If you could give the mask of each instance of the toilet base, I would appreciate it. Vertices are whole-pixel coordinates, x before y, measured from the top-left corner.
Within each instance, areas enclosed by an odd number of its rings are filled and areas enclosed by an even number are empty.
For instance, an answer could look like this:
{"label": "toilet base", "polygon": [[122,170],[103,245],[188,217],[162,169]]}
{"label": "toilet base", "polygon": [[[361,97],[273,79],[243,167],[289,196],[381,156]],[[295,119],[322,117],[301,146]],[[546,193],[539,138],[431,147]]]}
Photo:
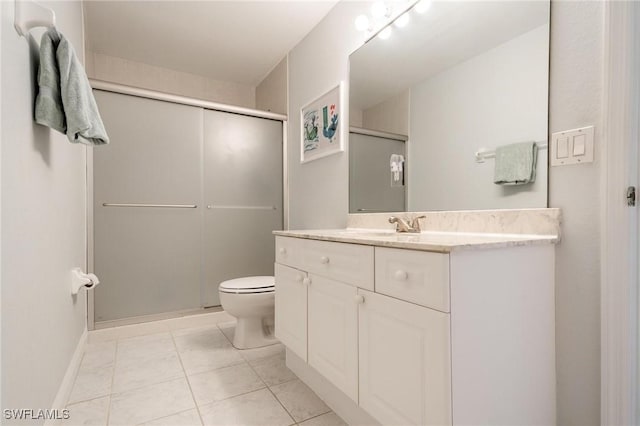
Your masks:
{"label": "toilet base", "polygon": [[278,343],[278,341],[273,334],[273,323],[269,324],[263,317],[243,317],[237,319],[237,322],[234,334],[234,338],[232,343],[235,348],[240,349],[249,349],[262,347],[272,345]]}

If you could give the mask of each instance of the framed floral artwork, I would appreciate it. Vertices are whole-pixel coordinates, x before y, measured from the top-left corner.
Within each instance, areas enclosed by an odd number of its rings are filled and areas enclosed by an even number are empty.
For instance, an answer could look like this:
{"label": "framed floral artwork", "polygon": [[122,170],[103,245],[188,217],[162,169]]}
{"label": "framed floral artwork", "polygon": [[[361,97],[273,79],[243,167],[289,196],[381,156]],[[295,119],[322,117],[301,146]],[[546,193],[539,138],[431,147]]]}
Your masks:
{"label": "framed floral artwork", "polygon": [[342,112],[343,98],[343,84],[341,83],[305,106],[301,110],[301,164],[344,151],[344,139],[343,135],[344,121]]}

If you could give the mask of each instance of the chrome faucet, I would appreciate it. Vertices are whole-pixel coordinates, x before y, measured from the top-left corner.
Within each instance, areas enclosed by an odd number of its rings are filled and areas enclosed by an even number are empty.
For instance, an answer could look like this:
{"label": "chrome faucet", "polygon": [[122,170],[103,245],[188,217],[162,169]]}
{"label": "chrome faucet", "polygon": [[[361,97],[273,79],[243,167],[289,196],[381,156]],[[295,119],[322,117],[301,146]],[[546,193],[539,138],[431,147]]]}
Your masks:
{"label": "chrome faucet", "polygon": [[396,232],[403,233],[420,233],[421,229],[419,219],[423,219],[427,217],[423,215],[414,218],[410,220],[410,223],[407,223],[408,220],[393,216],[389,217],[389,223],[396,223]]}

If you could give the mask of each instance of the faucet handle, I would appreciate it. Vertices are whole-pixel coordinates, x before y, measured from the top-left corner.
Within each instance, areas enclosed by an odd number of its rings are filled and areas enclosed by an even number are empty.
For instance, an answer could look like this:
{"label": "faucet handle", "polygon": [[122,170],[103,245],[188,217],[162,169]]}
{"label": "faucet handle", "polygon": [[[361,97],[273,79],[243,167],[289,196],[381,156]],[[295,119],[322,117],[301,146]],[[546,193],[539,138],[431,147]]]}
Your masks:
{"label": "faucet handle", "polygon": [[421,230],[419,219],[424,219],[427,217],[424,215],[419,215],[421,216],[414,217],[411,222],[411,228],[413,228],[416,232],[420,232]]}
{"label": "faucet handle", "polygon": [[396,217],[397,216],[392,216],[388,218],[389,223],[396,224],[396,232],[408,232],[410,231],[410,227],[406,222],[404,219]]}

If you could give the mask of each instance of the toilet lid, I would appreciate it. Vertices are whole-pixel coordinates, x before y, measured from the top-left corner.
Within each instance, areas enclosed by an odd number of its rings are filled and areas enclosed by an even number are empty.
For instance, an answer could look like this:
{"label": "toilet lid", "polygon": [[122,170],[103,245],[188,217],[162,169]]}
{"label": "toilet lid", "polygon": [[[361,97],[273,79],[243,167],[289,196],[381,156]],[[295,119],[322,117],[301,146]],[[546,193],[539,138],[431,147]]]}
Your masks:
{"label": "toilet lid", "polygon": [[254,276],[252,277],[245,277],[222,282],[219,287],[219,291],[227,293],[261,293],[270,292],[275,290],[275,278],[272,276]]}

